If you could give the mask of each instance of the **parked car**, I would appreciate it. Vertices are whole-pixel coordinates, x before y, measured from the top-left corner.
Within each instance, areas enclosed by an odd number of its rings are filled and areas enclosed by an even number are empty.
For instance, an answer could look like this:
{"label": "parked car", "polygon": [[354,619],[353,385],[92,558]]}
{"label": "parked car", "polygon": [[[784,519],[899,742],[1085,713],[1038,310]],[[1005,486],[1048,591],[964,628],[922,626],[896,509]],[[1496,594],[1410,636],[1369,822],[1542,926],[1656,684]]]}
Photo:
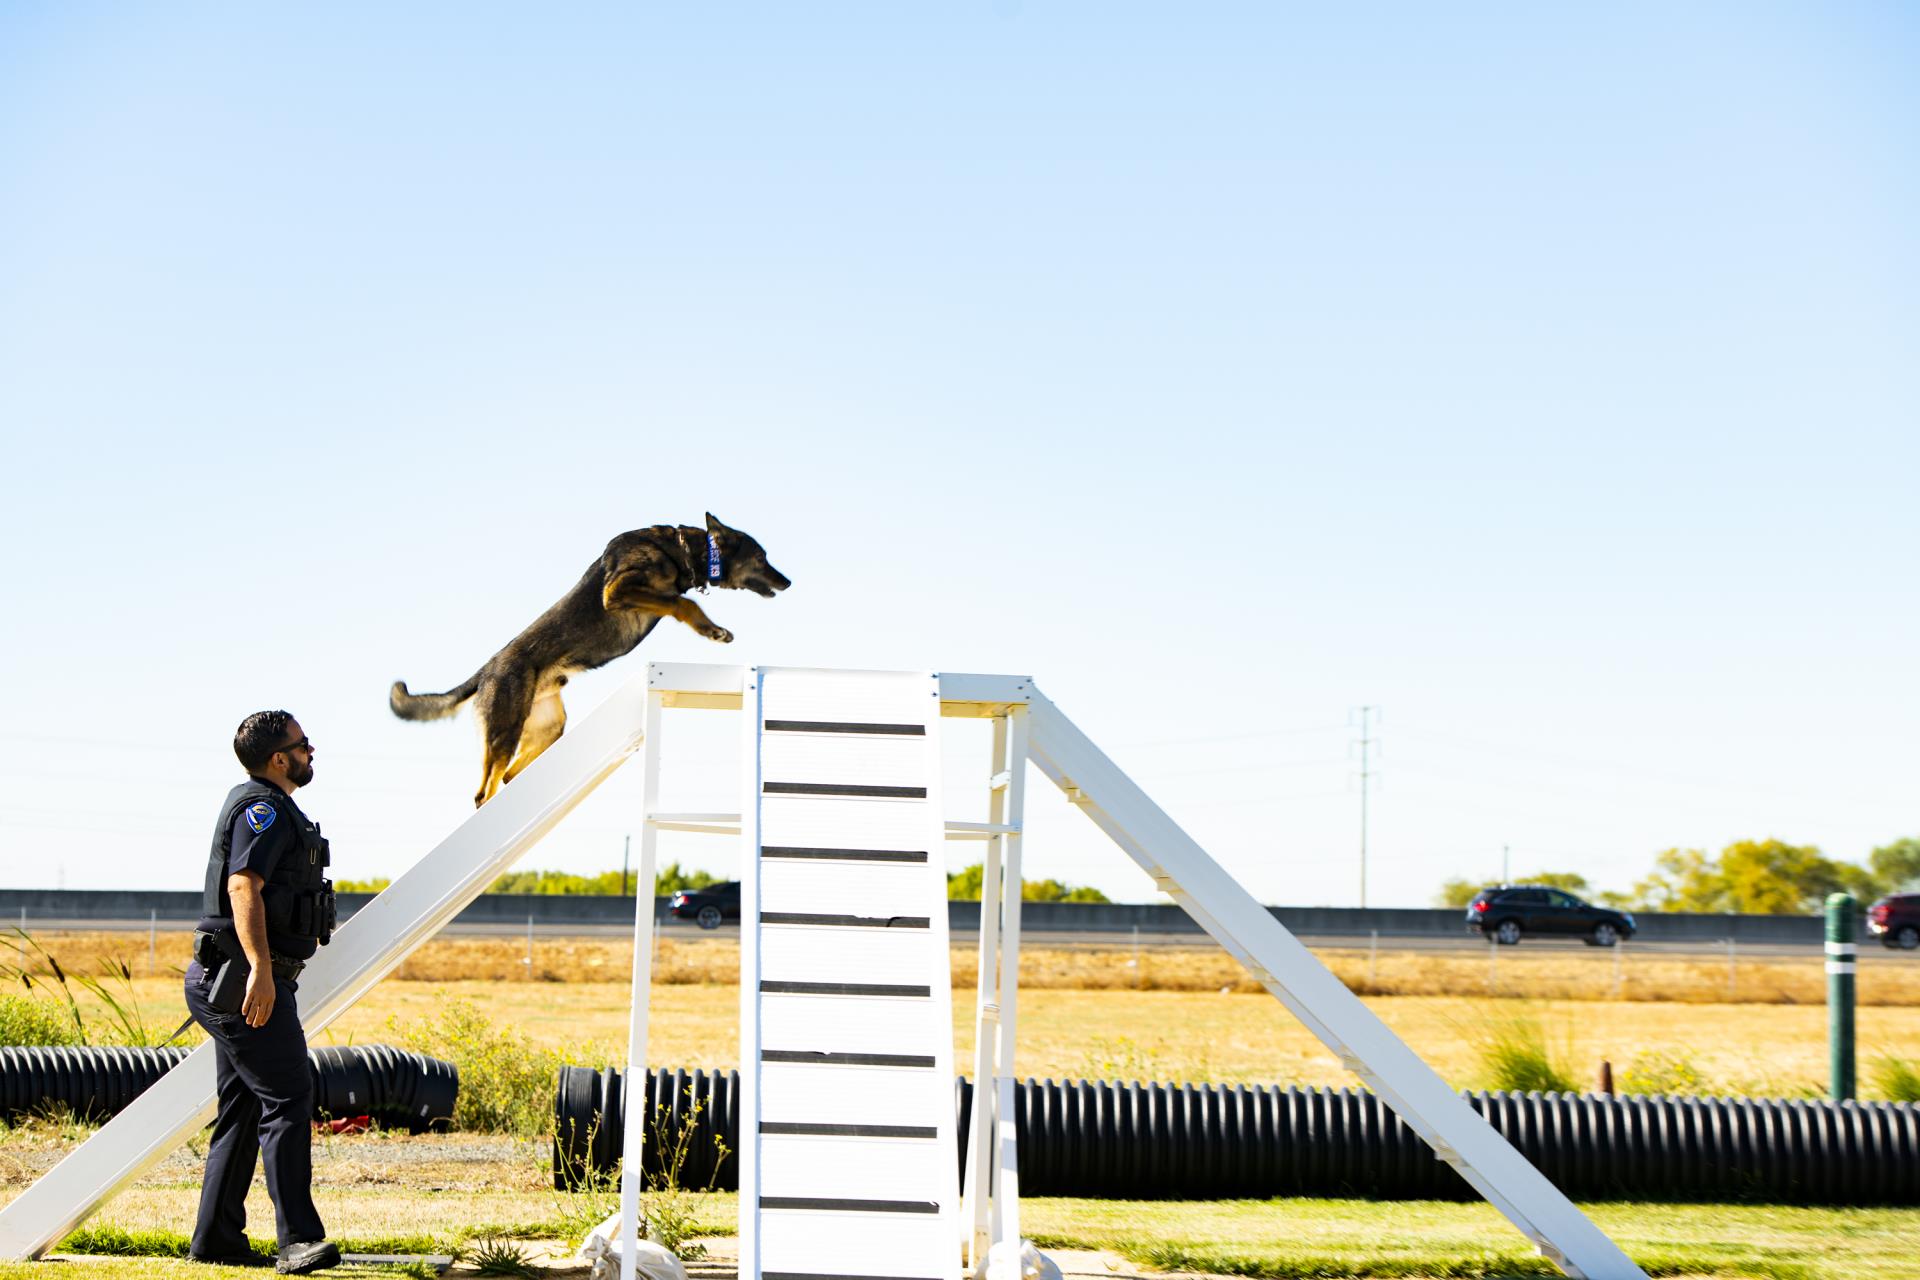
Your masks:
{"label": "parked car", "polygon": [[1468,931],[1479,932],[1501,945],[1516,945],[1526,934],[1547,937],[1579,937],[1589,945],[1612,946],[1633,936],[1638,927],[1632,914],[1593,905],[1565,891],[1549,887],[1520,885],[1491,887],[1476,894],[1465,911]]}
{"label": "parked car", "polygon": [[702,929],[716,929],[725,921],[739,921],[741,908],[741,887],[739,882],[724,882],[701,889],[676,891],[669,899],[668,912],[673,917],[695,920]]}
{"label": "parked car", "polygon": [[1913,950],[1920,947],[1920,893],[1889,894],[1874,902],[1867,910],[1867,927],[1870,934],[1878,936],[1887,947]]}

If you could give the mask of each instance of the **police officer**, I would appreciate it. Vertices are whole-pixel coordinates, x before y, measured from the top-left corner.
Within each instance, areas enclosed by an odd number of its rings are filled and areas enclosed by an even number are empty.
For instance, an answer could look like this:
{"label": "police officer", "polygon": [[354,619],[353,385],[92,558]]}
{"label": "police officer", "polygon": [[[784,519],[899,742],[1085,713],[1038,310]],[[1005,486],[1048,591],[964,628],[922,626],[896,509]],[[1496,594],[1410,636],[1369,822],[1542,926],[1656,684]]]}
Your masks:
{"label": "police officer", "polygon": [[264,1154],[266,1185],[277,1216],[277,1272],[298,1275],[340,1263],[340,1252],[326,1234],[311,1195],[312,1086],[296,999],[296,980],[307,959],[330,938],[334,917],[327,842],[291,796],[314,777],[314,747],[290,713],[276,709],[249,715],[236,730],[233,749],[249,776],[223,802],[210,849],[200,924],[184,987],[189,1010],[215,1046],[218,1099],[198,1215],[188,1252],[194,1259],[211,1263],[265,1265],[266,1259],[252,1253],[246,1234],[244,1204],[259,1151]]}

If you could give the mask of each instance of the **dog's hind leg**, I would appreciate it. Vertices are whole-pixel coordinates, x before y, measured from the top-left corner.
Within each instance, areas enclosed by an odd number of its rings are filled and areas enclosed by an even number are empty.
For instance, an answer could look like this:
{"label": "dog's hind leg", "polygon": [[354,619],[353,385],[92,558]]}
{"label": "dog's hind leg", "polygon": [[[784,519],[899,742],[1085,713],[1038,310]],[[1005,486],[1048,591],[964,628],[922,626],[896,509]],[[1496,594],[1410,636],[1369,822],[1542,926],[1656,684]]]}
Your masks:
{"label": "dog's hind leg", "polygon": [[562,735],[566,721],[565,712],[558,689],[553,689],[537,697],[523,729],[516,754],[501,779],[502,783],[511,783],[529,764]]}
{"label": "dog's hind leg", "polygon": [[484,741],[484,779],[475,797],[476,808],[482,805],[495,794],[507,778],[510,765],[520,750],[521,740],[535,700],[532,680],[516,675],[487,682],[479,692],[476,709]]}

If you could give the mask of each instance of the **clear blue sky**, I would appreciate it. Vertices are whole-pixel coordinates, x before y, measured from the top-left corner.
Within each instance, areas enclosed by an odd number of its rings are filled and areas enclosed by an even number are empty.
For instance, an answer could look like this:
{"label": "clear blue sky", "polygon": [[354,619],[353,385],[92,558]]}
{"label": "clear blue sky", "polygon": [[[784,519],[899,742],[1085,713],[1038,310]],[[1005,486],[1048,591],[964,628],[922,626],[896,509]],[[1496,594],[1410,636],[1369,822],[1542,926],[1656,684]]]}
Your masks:
{"label": "clear blue sky", "polygon": [[[564,590],[615,531],[714,512],[759,536],[797,585],[777,602],[722,594],[709,610],[741,638],[724,650],[669,624],[629,659],[571,689],[576,717],[647,658],[1027,672],[1265,900],[1350,903],[1358,890],[1350,708],[1384,706],[1371,900],[1415,906],[1449,876],[1563,868],[1624,889],[1663,847],[1778,835],[1848,858],[1920,829],[1915,551],[1920,549],[1920,18],[1902,4],[1202,6],[988,3],[728,6],[8,6],[0,15],[0,615],[0,884],[193,888],[243,713],[290,706],[321,748],[307,804],[333,837],[343,875],[399,872],[466,813],[479,757],[470,727],[393,721],[385,686],[450,687]],[[1036,804],[1029,868],[1143,899],[1149,884],[1070,811]],[[581,870],[616,865],[638,794],[619,778],[531,859]],[[669,852],[724,872],[732,848],[690,840]],[[726,790],[719,757],[682,775],[689,789]]]}

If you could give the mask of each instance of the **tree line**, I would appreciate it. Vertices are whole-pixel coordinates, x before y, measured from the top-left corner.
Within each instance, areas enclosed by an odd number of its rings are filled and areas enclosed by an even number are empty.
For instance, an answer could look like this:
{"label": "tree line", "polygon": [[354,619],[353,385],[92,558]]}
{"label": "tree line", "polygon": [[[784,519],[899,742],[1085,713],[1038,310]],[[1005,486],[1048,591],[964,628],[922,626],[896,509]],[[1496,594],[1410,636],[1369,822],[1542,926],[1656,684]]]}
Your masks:
{"label": "tree line", "polygon": [[[488,893],[512,894],[616,896],[633,891],[633,875],[617,869],[589,875],[552,870],[515,870],[501,875],[489,886]],[[1110,899],[1093,887],[1071,885],[1052,878],[1022,881],[1022,900],[1105,903]],[[718,877],[701,869],[684,869],[675,861],[657,870],[654,895],[661,898],[682,890],[698,890],[721,883]],[[958,900],[979,900],[984,868],[977,863],[947,876],[947,898]],[[342,892],[377,893],[390,886],[391,878],[379,877],[336,882],[336,889]]]}
{"label": "tree line", "polygon": [[[1639,911],[1772,914],[1801,914],[1820,910],[1829,894],[1846,891],[1864,903],[1888,893],[1920,887],[1920,838],[1904,838],[1872,850],[1864,865],[1827,857],[1814,845],[1796,845],[1775,839],[1738,841],[1713,854],[1698,848],[1668,848],[1655,857],[1655,869],[1626,892],[1595,890],[1581,873],[1547,871],[1519,878],[1514,882],[1560,888],[1606,906]],[[1441,906],[1464,907],[1488,882],[1455,878],[1444,883],[1435,901]]]}
{"label": "tree line", "polygon": [[[530,869],[512,871],[499,876],[486,892],[507,894],[618,896],[633,893],[636,874],[615,869],[589,875],[553,870]],[[701,889],[720,883],[717,876],[700,869],[684,869],[675,861],[657,869],[654,896],[668,896],[677,891]],[[340,892],[379,893],[391,885],[391,877],[375,877],[366,879],[338,881],[335,887]]]}

